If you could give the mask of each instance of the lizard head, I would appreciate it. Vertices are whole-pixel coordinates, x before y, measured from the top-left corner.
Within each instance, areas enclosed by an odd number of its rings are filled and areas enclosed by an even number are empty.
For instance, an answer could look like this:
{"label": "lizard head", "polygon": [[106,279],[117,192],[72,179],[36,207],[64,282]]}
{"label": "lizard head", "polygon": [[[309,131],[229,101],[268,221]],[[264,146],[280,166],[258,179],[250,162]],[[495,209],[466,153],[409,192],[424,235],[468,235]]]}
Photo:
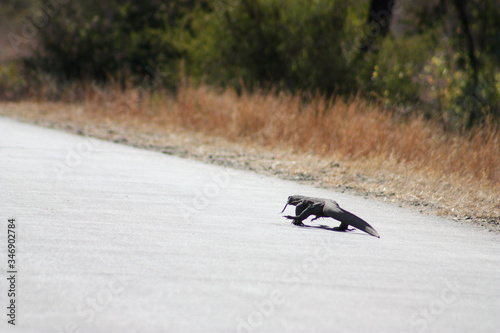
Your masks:
{"label": "lizard head", "polygon": [[296,206],[297,205],[302,201],[303,201],[305,197],[300,195],[291,195],[293,196],[289,196],[286,204],[281,213],[283,213],[286,208],[289,204],[292,205]]}

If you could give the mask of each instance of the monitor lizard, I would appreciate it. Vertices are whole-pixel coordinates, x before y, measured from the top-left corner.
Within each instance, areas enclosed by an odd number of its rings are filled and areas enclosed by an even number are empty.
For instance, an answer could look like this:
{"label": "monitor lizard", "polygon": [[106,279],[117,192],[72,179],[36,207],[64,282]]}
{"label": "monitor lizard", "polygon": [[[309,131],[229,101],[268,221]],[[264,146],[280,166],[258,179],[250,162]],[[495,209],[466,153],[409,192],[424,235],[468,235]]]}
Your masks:
{"label": "monitor lizard", "polygon": [[339,227],[333,229],[339,231],[344,231],[348,230],[348,224],[380,239],[380,236],[376,230],[368,223],[359,217],[339,207],[338,203],[330,199],[317,198],[298,195],[293,195],[288,197],[287,203],[281,213],[283,213],[288,205],[292,205],[296,206],[296,216],[285,215],[286,219],[292,219],[294,225],[303,226],[302,221],[311,215],[316,215],[311,221],[312,221],[322,217],[331,217],[341,222]]}

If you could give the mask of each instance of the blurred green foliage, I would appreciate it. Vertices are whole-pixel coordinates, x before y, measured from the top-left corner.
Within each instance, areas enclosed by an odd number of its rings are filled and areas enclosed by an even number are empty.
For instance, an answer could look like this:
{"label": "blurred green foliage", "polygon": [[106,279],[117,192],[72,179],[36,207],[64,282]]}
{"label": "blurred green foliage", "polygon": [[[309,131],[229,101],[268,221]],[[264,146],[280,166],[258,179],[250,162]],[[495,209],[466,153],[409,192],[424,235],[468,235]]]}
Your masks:
{"label": "blurred green foliage", "polygon": [[341,54],[340,44],[347,38],[342,32],[346,23],[347,6],[344,1],[324,0],[311,1],[291,0],[249,0],[245,1],[235,1],[219,10],[204,14],[197,23],[197,35],[190,46],[191,63],[195,73],[202,73],[211,81],[222,85],[239,84],[240,80],[250,86],[254,84],[276,86],[293,91],[302,90],[319,90],[324,93],[348,93],[355,90],[354,77]]}
{"label": "blurred green foliage", "polygon": [[117,0],[92,0],[84,2],[71,2],[64,6],[60,6],[60,12],[52,18],[47,26],[40,29],[40,39],[42,46],[25,62],[29,68],[40,70],[51,73],[60,80],[90,79],[99,81],[112,80],[124,84],[131,78],[135,84],[141,84],[145,76],[156,76],[160,71],[167,86],[175,81],[179,73],[179,63],[182,58],[186,57],[186,53],[175,45],[177,36],[173,33],[184,29],[188,34],[190,28],[188,19],[192,11],[205,5],[203,1],[173,1],[151,0],[139,1]]}
{"label": "blurred green foliage", "polygon": [[10,62],[4,64],[0,63],[0,97],[8,100],[13,99],[17,96],[25,94],[28,87],[25,77],[21,71],[22,67],[14,62]]}
{"label": "blurred green foliage", "polygon": [[[389,34],[383,37],[367,23],[370,5],[369,0],[148,0],[91,0],[84,2],[66,2],[38,31],[39,45],[24,62],[29,83],[47,75],[63,84],[69,81],[87,79],[95,81],[141,85],[148,88],[160,86],[174,89],[184,75],[195,81],[204,81],[214,85],[276,88],[305,93],[337,94],[347,96],[360,93],[402,114],[419,112],[443,122],[447,128],[462,128],[491,119],[500,120],[500,8],[495,0],[469,0],[465,6],[470,34],[466,32],[456,4],[462,1],[443,1],[395,2],[393,22]],[[3,64],[1,76],[4,82],[15,70]],[[368,50],[363,50],[363,42],[367,36],[376,37]],[[14,80],[13,84],[24,89],[27,81]],[[33,4],[33,11],[40,10],[36,1],[22,0]],[[470,35],[475,48],[472,53],[467,42]]]}

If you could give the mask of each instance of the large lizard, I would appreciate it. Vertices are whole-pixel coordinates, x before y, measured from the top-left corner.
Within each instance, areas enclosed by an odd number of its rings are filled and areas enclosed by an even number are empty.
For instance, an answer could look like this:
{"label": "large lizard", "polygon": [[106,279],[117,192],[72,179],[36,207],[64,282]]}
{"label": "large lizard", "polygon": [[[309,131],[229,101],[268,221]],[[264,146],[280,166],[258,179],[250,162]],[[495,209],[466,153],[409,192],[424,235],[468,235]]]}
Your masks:
{"label": "large lizard", "polygon": [[311,221],[312,221],[322,217],[331,217],[341,222],[339,227],[334,228],[334,230],[341,231],[346,231],[349,225],[359,229],[373,236],[380,238],[379,234],[372,226],[362,219],[355,215],[339,207],[339,205],[334,200],[310,197],[299,195],[293,195],[288,197],[287,203],[281,213],[283,213],[288,205],[292,205],[296,206],[296,216],[287,215],[286,218],[293,220],[293,225],[303,226],[302,221],[311,215],[316,215]]}

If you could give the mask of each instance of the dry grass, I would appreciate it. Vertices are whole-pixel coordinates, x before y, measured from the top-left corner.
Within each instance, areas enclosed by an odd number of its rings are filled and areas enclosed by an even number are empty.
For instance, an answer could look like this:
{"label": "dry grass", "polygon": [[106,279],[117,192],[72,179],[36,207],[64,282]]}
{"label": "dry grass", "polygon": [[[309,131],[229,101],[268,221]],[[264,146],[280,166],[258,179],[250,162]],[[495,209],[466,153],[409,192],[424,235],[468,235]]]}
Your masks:
{"label": "dry grass", "polygon": [[242,140],[251,141],[267,147],[287,146],[299,152],[309,153],[325,156],[333,154],[342,158],[384,161],[389,159],[393,163],[411,165],[414,169],[445,176],[450,175],[498,184],[500,180],[500,138],[498,130],[491,124],[466,136],[444,134],[437,125],[415,118],[404,122],[396,121],[389,113],[358,98],[348,102],[317,97],[309,104],[304,106],[296,96],[267,94],[246,94],[239,98],[231,89],[218,95],[204,86],[198,89],[189,88],[180,92],[176,105],[172,110],[160,110],[159,118],[168,123],[191,130],[212,135],[223,136],[233,141]]}
{"label": "dry grass", "polygon": [[[206,138],[223,138],[233,150],[257,150],[272,156],[269,168],[279,172],[309,174],[319,179],[322,185],[348,187],[394,200],[431,207],[440,214],[481,218],[498,221],[500,214],[500,131],[493,122],[466,135],[445,133],[437,124],[415,117],[399,121],[390,113],[357,97],[349,101],[317,96],[305,105],[298,96],[282,93],[244,93],[240,96],[231,89],[219,91],[206,86],[193,87],[183,84],[175,96],[152,94],[142,89],[129,88],[124,91],[113,87],[103,89],[88,85],[73,87],[63,95],[72,106],[59,107],[38,101],[38,107],[44,104],[44,113],[37,112],[24,118],[46,118],[52,121],[75,122],[92,127],[102,126],[110,128],[117,125],[130,129],[143,136],[153,133],[200,133]],[[84,100],[76,108],[73,100]]]}

